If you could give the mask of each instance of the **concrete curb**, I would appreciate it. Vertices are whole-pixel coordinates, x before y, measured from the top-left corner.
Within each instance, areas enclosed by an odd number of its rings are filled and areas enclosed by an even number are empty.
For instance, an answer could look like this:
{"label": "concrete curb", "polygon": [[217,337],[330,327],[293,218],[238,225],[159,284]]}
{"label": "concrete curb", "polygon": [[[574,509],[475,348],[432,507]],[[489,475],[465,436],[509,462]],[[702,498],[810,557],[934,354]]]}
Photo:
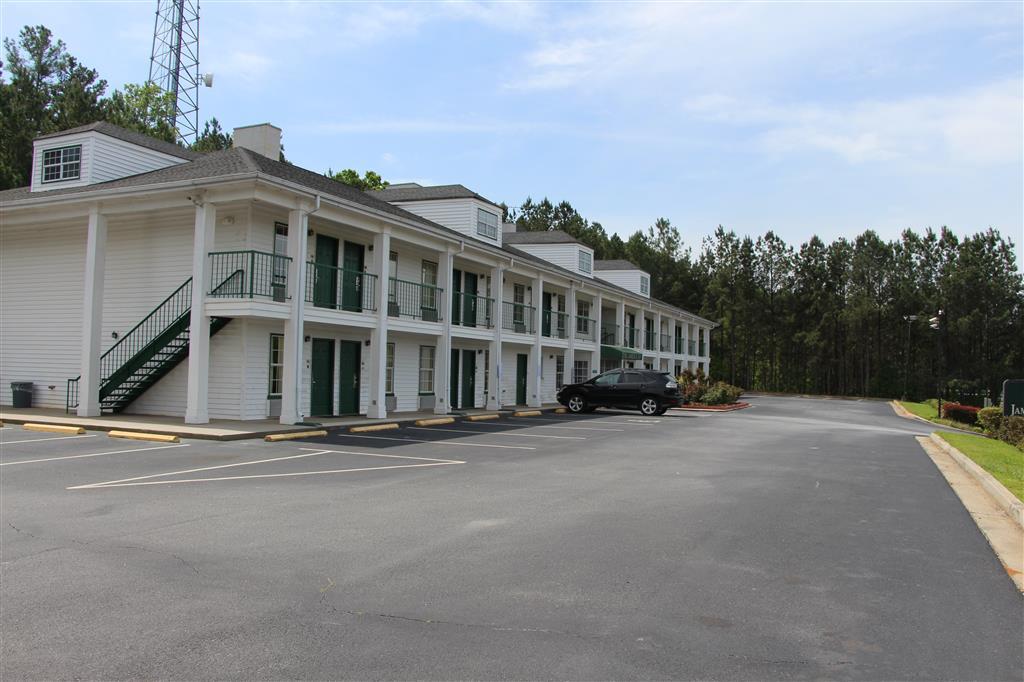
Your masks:
{"label": "concrete curb", "polygon": [[1017,499],[1005,486],[972,460],[935,433],[931,433],[929,439],[939,448],[954,459],[966,473],[978,482],[981,486],[1004,512],[1024,531],[1024,503]]}
{"label": "concrete curb", "polygon": [[899,403],[899,401],[893,400],[888,402],[898,416],[909,419],[919,421],[937,428],[949,429],[954,431],[971,435],[976,435],[985,437],[984,434],[978,432],[947,425],[948,424],[940,424],[921,417],[910,412]]}

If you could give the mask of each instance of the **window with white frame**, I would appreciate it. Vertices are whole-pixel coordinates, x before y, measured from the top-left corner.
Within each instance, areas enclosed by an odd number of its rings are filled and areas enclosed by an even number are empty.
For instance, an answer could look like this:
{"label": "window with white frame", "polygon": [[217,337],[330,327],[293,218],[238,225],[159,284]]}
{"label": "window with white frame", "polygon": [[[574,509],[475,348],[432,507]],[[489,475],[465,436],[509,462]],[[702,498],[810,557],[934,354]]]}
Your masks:
{"label": "window with white frame", "polygon": [[437,306],[436,299],[436,287],[438,279],[438,263],[424,260],[421,267],[421,279],[423,286],[421,290],[421,307],[427,309],[436,310]]}
{"label": "window with white frame", "polygon": [[517,325],[525,324],[525,285],[521,284],[513,284],[513,322]]}
{"label": "window with white frame", "polygon": [[386,350],[386,366],[385,391],[387,395],[394,395],[394,375],[395,353],[395,343],[387,343]]}
{"label": "window with white frame", "polygon": [[492,239],[497,239],[499,218],[497,214],[478,208],[477,215],[477,234]]}
{"label": "window with white frame", "polygon": [[576,329],[579,334],[589,334],[591,320],[589,319],[590,311],[590,303],[585,301],[577,301],[577,310]]}
{"label": "window with white frame", "polygon": [[81,159],[82,145],[76,145],[59,148],[44,150],[42,161],[42,182],[54,182],[79,179],[81,172]]}
{"label": "window with white frame", "polygon": [[269,359],[268,398],[280,398],[282,393],[283,371],[283,335],[279,334],[270,334]]}
{"label": "window with white frame", "polygon": [[288,224],[275,221],[274,228],[275,232],[274,234],[273,253],[275,257],[273,261],[273,275],[275,284],[282,284],[287,280],[288,262],[286,258],[288,250]]}
{"label": "window with white frame", "polygon": [[555,386],[556,390],[562,388],[564,384],[564,356],[560,355],[555,357]]}
{"label": "window with white frame", "polygon": [[435,346],[419,346],[419,394],[433,394],[434,390]]}
{"label": "window with white frame", "polygon": [[581,383],[585,381],[589,378],[589,361],[585,360],[575,360],[573,368],[573,383]]}
{"label": "window with white frame", "polygon": [[580,249],[578,259],[579,272],[590,274],[592,271],[592,255],[590,252]]}
{"label": "window with white frame", "polygon": [[650,284],[648,275],[642,275],[640,279],[640,290],[642,294],[649,294]]}
{"label": "window with white frame", "polygon": [[398,272],[398,254],[394,251],[389,251],[389,290],[389,302],[393,303],[397,302],[396,292]]}

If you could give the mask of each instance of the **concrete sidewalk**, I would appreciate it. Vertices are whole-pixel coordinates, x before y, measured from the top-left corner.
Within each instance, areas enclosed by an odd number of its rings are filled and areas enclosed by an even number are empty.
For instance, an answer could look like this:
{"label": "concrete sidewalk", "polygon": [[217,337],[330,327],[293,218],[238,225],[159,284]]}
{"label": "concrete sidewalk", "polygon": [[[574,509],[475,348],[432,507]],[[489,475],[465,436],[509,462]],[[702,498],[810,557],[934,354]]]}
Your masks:
{"label": "concrete sidewalk", "polygon": [[[88,418],[67,414],[63,410],[51,408],[15,408],[0,405],[0,421],[13,424],[34,423],[75,426],[98,431],[127,430],[179,436],[183,438],[224,441],[261,438],[269,434],[294,432],[309,430],[311,423],[328,428],[341,428],[382,423],[402,423],[438,416],[431,411],[405,412],[383,419],[372,419],[364,416],[308,418],[306,425],[282,425],[276,419],[253,420],[211,420],[209,424],[199,425],[185,424],[181,418],[171,417],[122,414]],[[452,416],[465,416],[495,412],[479,409],[453,411]],[[536,409],[550,411],[562,406],[555,404],[549,404]],[[505,408],[497,412],[509,413],[518,408]]]}

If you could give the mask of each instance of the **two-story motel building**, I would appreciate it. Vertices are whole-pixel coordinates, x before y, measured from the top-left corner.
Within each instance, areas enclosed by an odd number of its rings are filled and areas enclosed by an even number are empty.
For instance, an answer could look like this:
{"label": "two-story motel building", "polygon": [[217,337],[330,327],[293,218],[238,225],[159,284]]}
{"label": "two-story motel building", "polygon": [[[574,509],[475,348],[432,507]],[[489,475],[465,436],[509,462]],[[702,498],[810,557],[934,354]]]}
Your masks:
{"label": "two-story motel building", "polygon": [[31,186],[0,192],[0,385],[32,380],[35,406],[66,408],[84,417],[114,412],[182,417],[188,423],[276,418],[287,425],[318,417],[359,414],[379,418],[392,413],[542,405],[553,401],[557,387],[624,364],[676,372],[708,368],[710,321],[651,298],[650,276],[627,261],[595,261],[593,251],[563,232],[524,233],[502,222],[501,207],[460,185],[426,187],[407,183],[369,194],[279,160],[281,130],[268,124],[235,129],[233,149],[201,155],[103,122],[36,139]]}

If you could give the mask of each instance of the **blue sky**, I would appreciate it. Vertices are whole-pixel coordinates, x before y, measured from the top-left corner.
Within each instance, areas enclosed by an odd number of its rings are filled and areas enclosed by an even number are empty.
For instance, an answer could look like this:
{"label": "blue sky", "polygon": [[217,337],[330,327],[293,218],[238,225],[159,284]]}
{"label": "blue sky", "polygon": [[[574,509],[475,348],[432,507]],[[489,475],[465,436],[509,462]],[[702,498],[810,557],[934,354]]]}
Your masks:
{"label": "blue sky", "polygon": [[[873,229],[890,238],[905,228],[949,226],[960,234],[994,226],[1019,244],[1024,240],[1024,50],[1022,2],[670,3],[252,3],[203,1],[200,69],[215,72],[215,87],[201,92],[201,119],[216,115],[227,128],[268,120],[283,128],[288,159],[309,169],[372,168],[393,182],[462,183],[496,201],[518,204],[527,196],[567,199],[586,216],[623,235],[668,216],[694,248],[718,223],[749,235],[773,229],[795,245],[816,233],[827,239]],[[45,24],[114,86],[146,80],[155,2],[4,2],[0,6],[1,34],[10,38],[25,24]]]}

